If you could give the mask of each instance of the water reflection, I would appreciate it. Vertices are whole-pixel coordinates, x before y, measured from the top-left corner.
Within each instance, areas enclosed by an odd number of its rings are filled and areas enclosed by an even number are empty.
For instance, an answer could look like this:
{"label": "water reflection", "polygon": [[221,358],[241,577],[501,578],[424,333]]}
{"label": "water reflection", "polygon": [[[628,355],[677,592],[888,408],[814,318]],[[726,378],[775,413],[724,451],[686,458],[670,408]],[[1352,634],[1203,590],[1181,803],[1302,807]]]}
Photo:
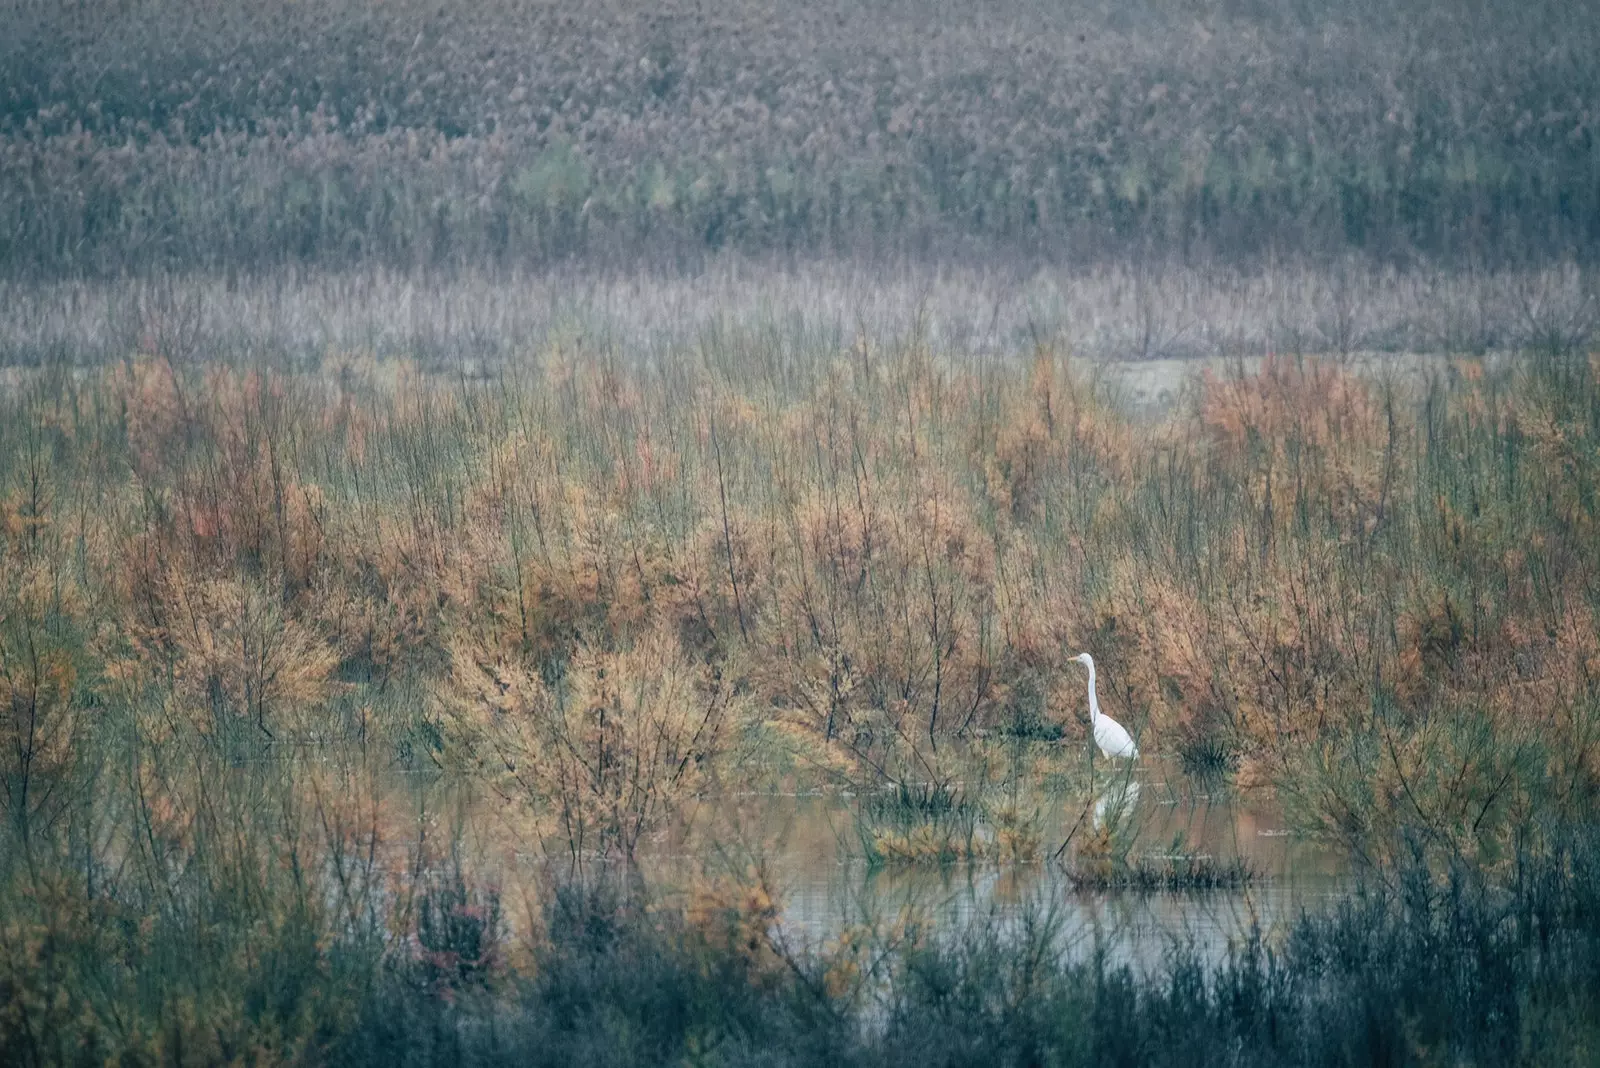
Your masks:
{"label": "water reflection", "polygon": [[[1174,944],[1187,944],[1208,959],[1218,959],[1256,927],[1269,935],[1291,923],[1304,907],[1319,910],[1346,890],[1347,864],[1336,852],[1289,837],[1275,807],[1191,783],[1148,760],[1124,767],[1075,798],[1043,794],[1028,799],[1043,831],[1039,862],[1028,864],[908,865],[873,868],[863,860],[855,816],[861,799],[847,793],[743,794],[706,800],[688,838],[655,843],[639,860],[647,882],[660,888],[687,887],[706,872],[743,871],[759,863],[783,898],[783,936],[794,946],[826,944],[847,928],[914,916],[947,933],[980,923],[998,930],[1048,919],[1064,954],[1085,954],[1101,949],[1111,961],[1145,969],[1156,967]],[[1130,860],[1201,857],[1220,862],[1243,857],[1261,879],[1247,888],[1187,893],[1095,892],[1075,889],[1062,866],[1051,859],[1068,837],[1087,828],[1111,834]],[[517,849],[524,862],[539,865],[552,859],[547,854]]]}
{"label": "water reflection", "polygon": [[[946,932],[980,922],[1000,929],[1050,918],[1063,953],[1088,953],[1101,948],[1112,961],[1146,969],[1156,966],[1175,943],[1189,944],[1205,958],[1218,959],[1256,927],[1268,935],[1295,920],[1302,908],[1320,908],[1344,890],[1345,863],[1331,851],[1294,840],[1284,832],[1280,815],[1269,805],[1256,806],[1165,777],[1158,767],[1135,774],[1130,770],[1102,786],[1090,805],[1061,804],[1040,814],[1045,833],[1041,861],[1033,864],[869,867],[862,859],[854,837],[854,797],[835,795],[745,797],[720,838],[654,858],[657,877],[686,879],[708,853],[738,866],[757,856],[783,894],[785,933],[792,944],[822,945],[849,926],[915,915]],[[1204,857],[1222,862],[1242,856],[1262,878],[1253,886],[1235,890],[1188,893],[1099,893],[1076,890],[1051,854],[1080,821],[1123,837],[1130,858]]]}
{"label": "water reflection", "polygon": [[[1088,952],[1101,947],[1113,961],[1150,969],[1174,943],[1188,943],[1206,958],[1217,959],[1256,925],[1267,934],[1292,921],[1303,906],[1314,906],[1341,892],[1341,880],[1322,865],[1291,862],[1288,849],[1269,847],[1254,851],[1257,863],[1269,862],[1273,872],[1262,884],[1243,889],[1190,894],[1092,893],[1076,891],[1060,867],[1050,862],[1003,867],[904,867],[872,870],[861,862],[842,857],[831,864],[801,862],[794,856],[780,857],[772,870],[785,890],[785,924],[807,942],[821,944],[848,925],[915,912],[932,921],[936,929],[954,930],[976,922],[995,922],[1001,928],[1046,914],[1056,919],[1062,952]],[[1228,822],[1212,811],[1201,822],[1222,829]]]}
{"label": "water reflection", "polygon": [[1092,824],[1096,829],[1117,827],[1131,817],[1140,792],[1140,782],[1132,777],[1111,781],[1094,802],[1092,813]]}

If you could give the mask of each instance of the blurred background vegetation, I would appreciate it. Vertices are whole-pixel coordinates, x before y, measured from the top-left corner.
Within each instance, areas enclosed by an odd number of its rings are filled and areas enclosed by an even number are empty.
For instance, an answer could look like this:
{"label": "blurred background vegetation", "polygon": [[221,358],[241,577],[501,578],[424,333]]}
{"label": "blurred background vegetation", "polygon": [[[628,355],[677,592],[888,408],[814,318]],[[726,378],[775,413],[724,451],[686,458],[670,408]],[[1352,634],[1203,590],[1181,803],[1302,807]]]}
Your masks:
{"label": "blurred background vegetation", "polygon": [[1143,256],[1222,263],[1345,254],[1490,266],[1593,256],[1600,247],[1600,21],[1556,0],[1439,2],[1201,0],[1195,3],[1011,0],[976,5],[898,0],[793,4],[425,2],[176,0],[3,0],[0,51],[0,271],[51,274],[196,267],[380,261],[393,265],[696,262],[714,250],[866,256],[998,256],[1082,262]]}

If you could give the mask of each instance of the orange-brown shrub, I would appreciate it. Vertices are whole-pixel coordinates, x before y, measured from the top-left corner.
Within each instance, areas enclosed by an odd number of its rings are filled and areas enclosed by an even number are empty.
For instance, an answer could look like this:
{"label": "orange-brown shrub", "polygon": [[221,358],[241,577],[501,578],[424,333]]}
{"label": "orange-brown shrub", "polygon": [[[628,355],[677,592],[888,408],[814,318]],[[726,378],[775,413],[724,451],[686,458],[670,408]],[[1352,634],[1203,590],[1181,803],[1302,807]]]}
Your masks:
{"label": "orange-brown shrub", "polygon": [[[182,368],[148,359],[89,374],[67,406],[37,392],[4,399],[9,423],[52,438],[8,465],[0,559],[9,576],[67,571],[109,629],[84,646],[89,689],[158,694],[170,720],[205,734],[225,720],[307,739],[350,728],[335,707],[378,708],[370,698],[402,676],[424,683],[406,731],[428,721],[428,746],[455,754],[620,849],[669,824],[675,805],[715,781],[718,758],[748,715],[808,744],[822,766],[899,781],[938,773],[950,740],[1016,721],[1022,708],[1077,728],[1083,681],[1066,658],[1086,648],[1101,662],[1101,702],[1154,750],[1224,751],[1253,781],[1282,776],[1316,744],[1383,726],[1419,737],[1469,706],[1497,727],[1537,722],[1569,772],[1589,783],[1596,760],[1584,726],[1600,661],[1593,620],[1596,385],[1584,360],[1505,370],[1460,363],[1411,382],[1371,377],[1315,360],[1268,359],[1254,371],[1206,375],[1192,403],[1140,422],[1109,407],[1072,366],[1044,350],[1027,366],[956,367],[913,342],[767,376],[702,363],[662,374],[569,346],[477,382],[356,358],[320,372]],[[0,620],[27,619],[25,582],[7,584]]]}

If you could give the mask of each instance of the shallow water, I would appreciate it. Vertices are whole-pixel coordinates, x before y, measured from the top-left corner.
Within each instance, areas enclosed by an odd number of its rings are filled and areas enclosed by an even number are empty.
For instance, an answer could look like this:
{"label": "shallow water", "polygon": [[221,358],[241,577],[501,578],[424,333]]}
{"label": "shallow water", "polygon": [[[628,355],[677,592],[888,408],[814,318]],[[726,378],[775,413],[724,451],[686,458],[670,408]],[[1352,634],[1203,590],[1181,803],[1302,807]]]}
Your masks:
{"label": "shallow water", "polygon": [[[746,873],[759,866],[781,907],[779,936],[794,949],[822,947],[853,926],[887,927],[912,917],[944,935],[977,926],[1002,930],[1046,922],[1061,953],[1082,958],[1100,950],[1113,962],[1151,970],[1176,945],[1188,945],[1206,961],[1217,961],[1256,928],[1269,939],[1285,930],[1304,910],[1323,911],[1352,888],[1350,861],[1339,850],[1294,838],[1270,797],[1242,796],[1185,778],[1168,762],[1148,755],[1110,780],[1100,761],[1091,781],[1066,775],[1052,789],[1033,775],[1017,801],[1042,830],[1038,859],[1030,863],[868,864],[856,826],[863,799],[847,791],[741,792],[701,799],[687,835],[640,844],[639,872],[654,892],[671,898],[711,876]],[[506,888],[519,884],[534,889],[566,870],[572,858],[549,852],[531,832],[522,807],[503,798],[468,797],[432,778],[411,783],[412,802],[432,811],[432,826],[456,822],[487,866],[482,872]],[[1071,856],[1072,846],[1107,822],[1130,860],[1200,856],[1221,863],[1242,857],[1257,877],[1243,888],[1173,892],[1085,890],[1074,886],[1057,855]],[[1074,746],[1046,745],[1055,760],[1075,761]]]}
{"label": "shallow water", "polygon": [[[859,799],[843,793],[745,795],[708,804],[719,830],[703,829],[693,840],[655,851],[642,862],[651,878],[669,885],[686,885],[697,870],[743,870],[759,862],[782,898],[782,935],[793,947],[824,945],[849,926],[915,916],[931,923],[934,932],[949,932],[980,924],[1005,929],[1028,923],[1049,923],[1062,953],[1085,956],[1100,949],[1113,961],[1146,970],[1158,964],[1175,944],[1188,944],[1206,960],[1217,960],[1256,927],[1267,937],[1284,930],[1305,908],[1317,912],[1349,890],[1349,864],[1335,851],[1291,837],[1275,808],[1206,789],[1169,774],[1161,764],[1148,761],[1089,800],[1042,802],[1037,808],[1044,831],[1040,860],[1030,863],[892,864],[874,868],[863,859],[854,824]],[[1090,891],[1076,888],[1053,857],[1076,825],[1078,835],[1109,819],[1129,846],[1129,859],[1201,856],[1220,861],[1243,857],[1258,877],[1241,889],[1174,892]]]}

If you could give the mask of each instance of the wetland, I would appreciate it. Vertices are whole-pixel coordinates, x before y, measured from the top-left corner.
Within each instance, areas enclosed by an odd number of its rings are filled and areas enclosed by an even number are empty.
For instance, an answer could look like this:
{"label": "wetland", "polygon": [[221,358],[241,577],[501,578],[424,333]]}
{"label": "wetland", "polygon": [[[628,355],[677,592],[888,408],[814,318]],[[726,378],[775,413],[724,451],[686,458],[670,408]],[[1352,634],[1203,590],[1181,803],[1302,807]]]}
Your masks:
{"label": "wetland", "polygon": [[[1021,1061],[1356,1063],[1441,1050],[1484,1062],[1586,1049],[1593,1033],[1592,821],[1600,755],[1593,519],[1600,371],[1583,348],[1393,360],[1303,354],[1191,366],[1154,405],[1124,387],[1136,365],[1089,364],[1050,346],[974,361],[919,334],[862,335],[840,350],[823,329],[775,346],[770,330],[732,327],[637,361],[563,331],[469,376],[392,355],[184,363],[152,350],[109,362],[15,368],[4,393],[0,660],[6,705],[4,1040],[45,1063],[91,1053],[160,1060],[570,1062],[942,1059],[998,1055]],[[1107,758],[1094,743],[1080,649],[1096,651],[1099,705],[1138,740],[1136,760]]]}
{"label": "wetland", "polygon": [[433,0],[0,2],[0,1064],[25,1066],[846,1065],[1561,1065],[1600,1062],[1600,21],[1557,0],[946,4]]}

